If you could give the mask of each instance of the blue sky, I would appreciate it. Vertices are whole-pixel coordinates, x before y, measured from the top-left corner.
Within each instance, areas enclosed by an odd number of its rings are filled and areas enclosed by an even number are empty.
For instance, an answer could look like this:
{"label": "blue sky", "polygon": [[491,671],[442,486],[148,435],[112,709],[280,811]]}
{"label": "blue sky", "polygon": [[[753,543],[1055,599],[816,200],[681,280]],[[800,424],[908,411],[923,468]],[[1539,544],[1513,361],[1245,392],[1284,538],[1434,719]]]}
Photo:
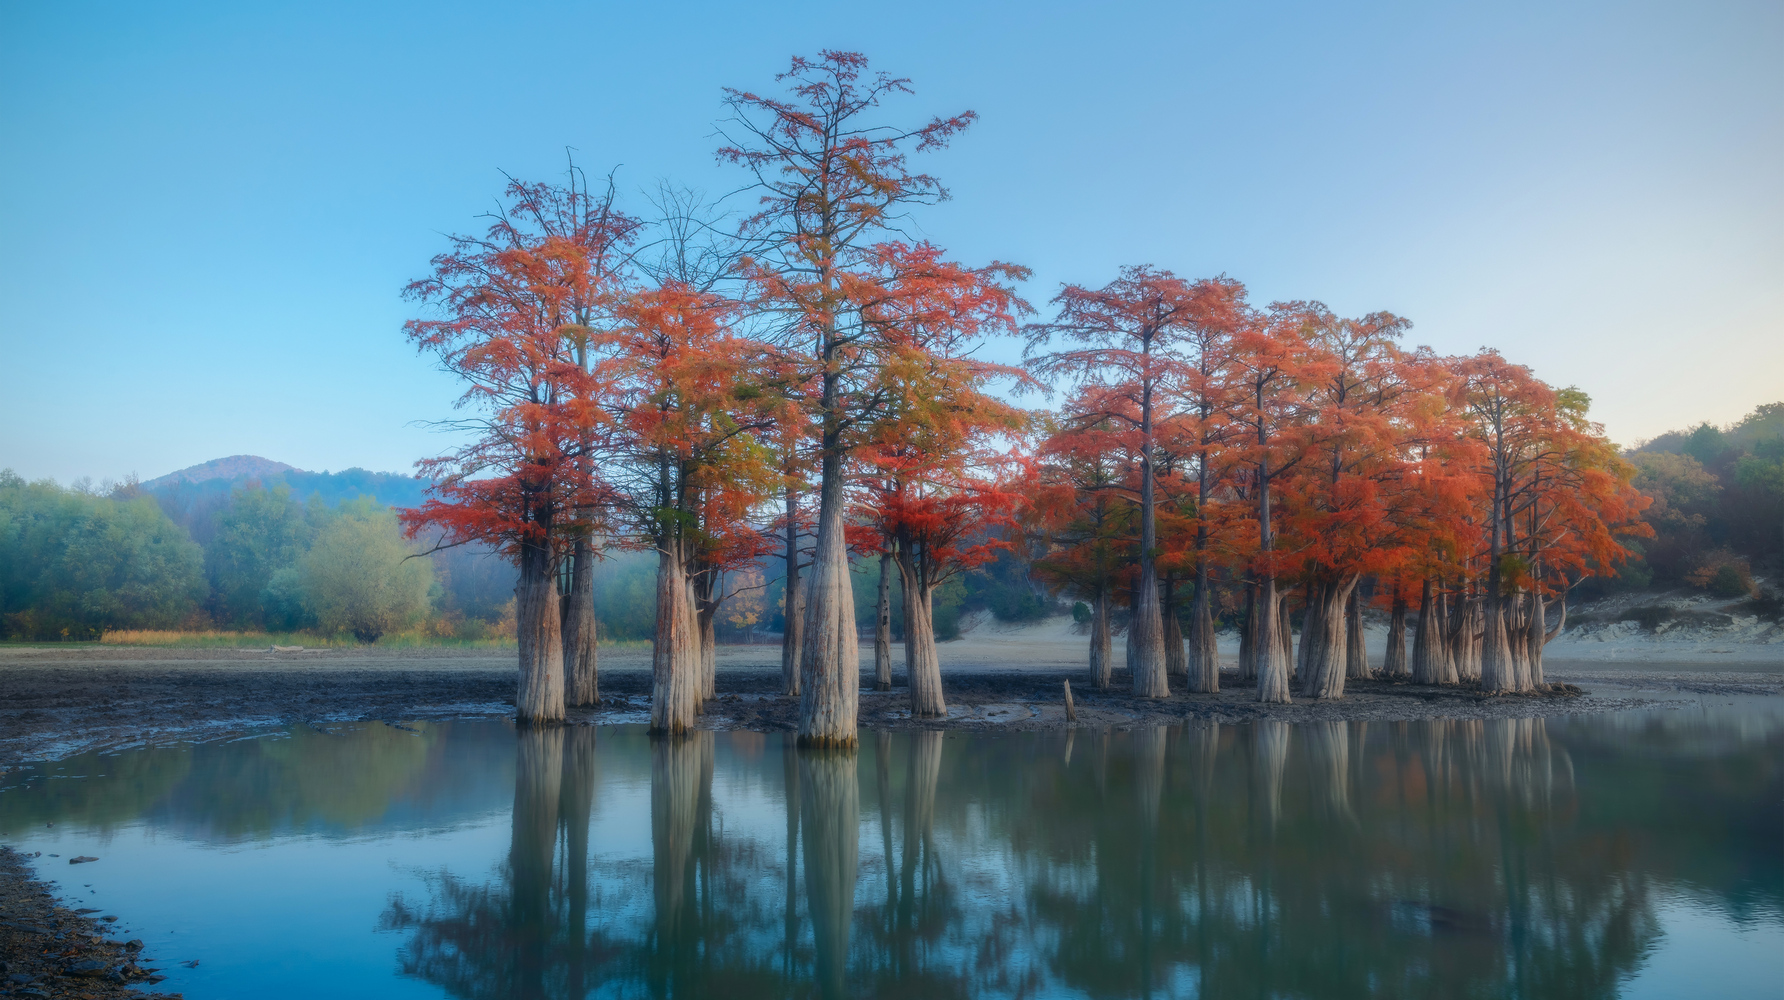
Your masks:
{"label": "blue sky", "polygon": [[1028,297],[1041,305],[1063,281],[1102,283],[1123,263],[1149,263],[1195,277],[1225,272],[1248,283],[1255,301],[1317,297],[1345,315],[1386,308],[1414,320],[1410,341],[1457,353],[1492,345],[1554,384],[1584,387],[1611,436],[1624,444],[1702,419],[1727,422],[1784,393],[1784,6],[1771,3],[1084,4],[102,4],[0,4],[0,463],[33,478],[153,476],[217,456],[252,452],[308,469],[403,469],[446,443],[417,422],[449,416],[456,389],[403,341],[401,285],[423,273],[447,231],[471,229],[509,174],[549,180],[571,146],[591,173],[614,167],[628,196],[667,178],[719,194],[738,180],[711,156],[722,85],[766,89],[791,53],[859,49],[918,88],[894,115],[978,110],[982,123],[922,165],[949,184],[955,199],[919,215],[922,231],[964,261],[1012,260],[1036,269]]}

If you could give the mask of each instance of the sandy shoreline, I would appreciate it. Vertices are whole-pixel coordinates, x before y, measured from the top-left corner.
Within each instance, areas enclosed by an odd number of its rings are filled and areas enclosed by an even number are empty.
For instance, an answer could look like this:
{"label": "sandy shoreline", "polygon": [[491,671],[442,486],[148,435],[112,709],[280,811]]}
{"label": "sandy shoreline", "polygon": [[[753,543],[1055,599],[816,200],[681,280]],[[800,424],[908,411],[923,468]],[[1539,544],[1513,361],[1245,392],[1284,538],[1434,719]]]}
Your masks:
{"label": "sandy shoreline", "polygon": [[[293,724],[360,719],[407,720],[460,717],[501,717],[511,714],[515,683],[514,654],[497,650],[351,648],[276,654],[261,650],[104,647],[0,647],[0,767],[152,742],[225,738]],[[1221,695],[1174,694],[1161,702],[1129,696],[1124,670],[1107,693],[1088,688],[1079,639],[1033,633],[1023,635],[1002,637],[990,630],[944,646],[944,681],[951,712],[947,721],[910,719],[906,690],[861,693],[860,724],[866,728],[1035,729],[1065,727],[1062,680],[1072,680],[1079,725],[1115,727],[1205,721],[1395,721],[1440,718],[1534,717],[1624,710],[1700,694],[1784,694],[1784,662],[1671,662],[1551,660],[1547,679],[1574,688],[1546,695],[1487,698],[1469,690],[1380,682],[1352,682],[1344,700],[1263,707],[1228,675]],[[718,659],[718,700],[700,722],[704,728],[776,731],[794,727],[798,700],[781,697],[777,646],[721,646]],[[571,712],[571,724],[643,722],[648,708],[649,649],[603,649],[601,661],[603,707]]]}

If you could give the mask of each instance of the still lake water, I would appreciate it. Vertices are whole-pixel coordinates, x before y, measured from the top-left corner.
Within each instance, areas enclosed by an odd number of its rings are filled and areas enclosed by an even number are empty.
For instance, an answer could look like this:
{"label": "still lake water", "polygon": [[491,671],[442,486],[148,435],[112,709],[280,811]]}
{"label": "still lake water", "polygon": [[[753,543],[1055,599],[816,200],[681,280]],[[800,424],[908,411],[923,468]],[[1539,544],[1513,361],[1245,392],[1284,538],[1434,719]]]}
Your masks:
{"label": "still lake water", "polygon": [[[1784,985],[1784,701],[1719,699],[1677,710],[1524,721],[1241,726],[1010,734],[864,733],[858,754],[796,752],[780,734],[706,733],[675,743],[650,740],[638,725],[523,732],[493,721],[298,727],[254,738],[75,757],[0,778],[0,840],[22,849],[75,900],[122,915],[118,936],[137,937],[187,997],[1250,997],[1778,997]],[[102,860],[70,869],[63,859],[82,853]]]}

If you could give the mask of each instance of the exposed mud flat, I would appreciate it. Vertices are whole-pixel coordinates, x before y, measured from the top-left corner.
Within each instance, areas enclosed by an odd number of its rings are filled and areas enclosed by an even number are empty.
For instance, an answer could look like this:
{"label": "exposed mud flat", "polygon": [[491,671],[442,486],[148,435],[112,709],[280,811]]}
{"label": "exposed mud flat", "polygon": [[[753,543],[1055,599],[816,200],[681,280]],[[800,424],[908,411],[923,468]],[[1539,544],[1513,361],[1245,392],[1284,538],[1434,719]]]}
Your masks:
{"label": "exposed mud flat", "polygon": [[[515,688],[513,655],[497,651],[352,649],[277,654],[260,650],[103,647],[0,647],[0,768],[87,751],[173,741],[219,739],[308,722],[502,716],[511,713]],[[944,684],[951,711],[947,720],[910,718],[907,690],[872,692],[870,673],[863,673],[860,725],[891,728],[1032,729],[1066,727],[1062,681],[1072,680],[1079,726],[1124,726],[1278,719],[1291,722],[1517,718],[1624,710],[1700,694],[1784,694],[1784,663],[1724,671],[1699,665],[1551,663],[1547,673],[1556,688],[1539,695],[1487,697],[1471,690],[1374,681],[1352,681],[1343,700],[1264,707],[1254,702],[1254,688],[1234,685],[1230,672],[1220,695],[1176,694],[1158,701],[1130,696],[1125,671],[1118,671],[1110,691],[1094,691],[1065,643],[1019,642],[1020,650],[984,640],[944,645]],[[778,731],[795,728],[799,703],[781,694],[777,648],[770,646],[720,647],[717,698],[699,722],[703,728]],[[644,722],[650,700],[647,650],[603,650],[600,708],[571,710],[569,723]]]}

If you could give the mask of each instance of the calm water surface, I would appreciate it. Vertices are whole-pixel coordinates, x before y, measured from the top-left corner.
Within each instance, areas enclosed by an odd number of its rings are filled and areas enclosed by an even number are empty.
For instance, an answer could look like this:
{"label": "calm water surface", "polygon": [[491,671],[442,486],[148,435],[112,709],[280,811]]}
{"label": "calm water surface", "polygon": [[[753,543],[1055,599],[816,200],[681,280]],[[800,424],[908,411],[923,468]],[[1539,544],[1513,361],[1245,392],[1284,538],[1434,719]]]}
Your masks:
{"label": "calm water surface", "polygon": [[[299,727],[258,738],[73,758],[0,778],[0,840],[43,855],[38,870],[88,905],[115,912],[187,997],[867,997],[1364,997],[1778,997],[1784,977],[1784,702],[1757,698],[1665,711],[1541,721],[1180,728],[1033,734],[864,733],[859,754],[796,752],[779,734],[707,733],[671,744],[627,725],[524,733],[497,722]],[[62,860],[81,853],[102,859],[73,869]]]}

